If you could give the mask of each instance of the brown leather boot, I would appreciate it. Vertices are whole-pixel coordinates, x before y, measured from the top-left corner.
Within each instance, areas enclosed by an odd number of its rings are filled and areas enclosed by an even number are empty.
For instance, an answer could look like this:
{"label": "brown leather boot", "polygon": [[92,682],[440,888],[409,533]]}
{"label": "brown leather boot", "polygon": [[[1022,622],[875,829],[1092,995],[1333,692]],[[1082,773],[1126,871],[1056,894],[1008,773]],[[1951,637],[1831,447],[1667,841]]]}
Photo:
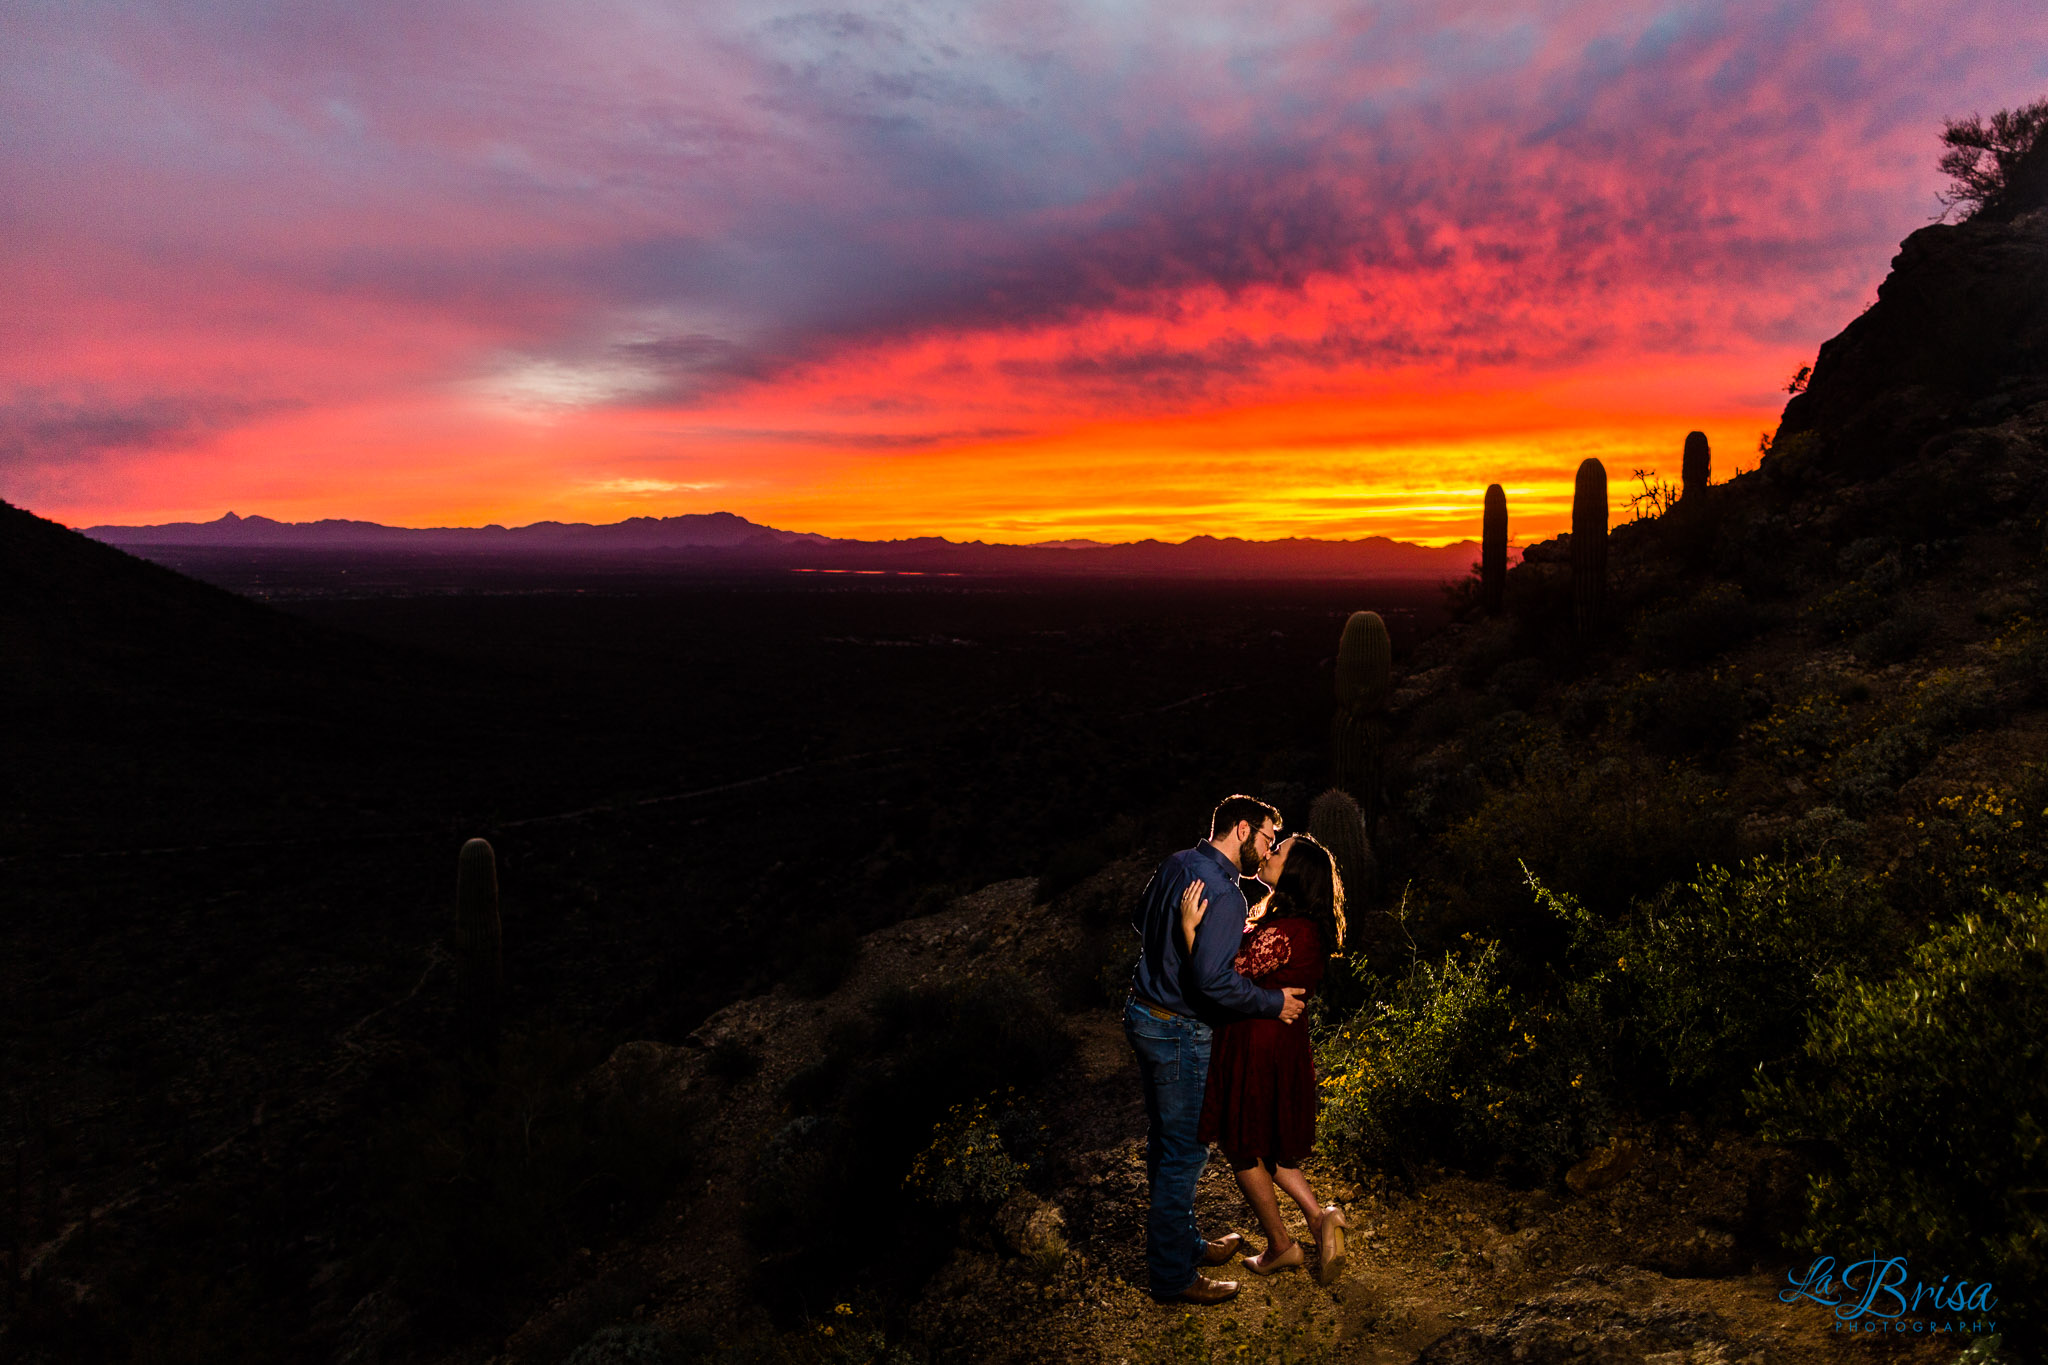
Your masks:
{"label": "brown leather boot", "polygon": [[1201,1264],[1205,1266],[1217,1266],[1228,1262],[1244,1248],[1245,1240],[1242,1235],[1236,1232],[1232,1232],[1219,1239],[1207,1241]]}
{"label": "brown leather boot", "polygon": [[1235,1296],[1240,1289],[1236,1281],[1214,1280],[1198,1275],[1192,1284],[1175,1296],[1175,1300],[1201,1305],[1210,1305],[1225,1301]]}

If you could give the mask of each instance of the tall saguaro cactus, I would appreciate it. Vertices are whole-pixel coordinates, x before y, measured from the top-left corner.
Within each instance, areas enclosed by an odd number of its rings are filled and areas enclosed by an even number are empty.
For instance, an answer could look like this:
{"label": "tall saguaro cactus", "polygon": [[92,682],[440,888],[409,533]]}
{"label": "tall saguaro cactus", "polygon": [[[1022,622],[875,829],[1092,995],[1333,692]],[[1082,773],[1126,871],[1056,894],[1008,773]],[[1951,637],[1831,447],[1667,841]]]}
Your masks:
{"label": "tall saguaro cactus", "polygon": [[502,990],[502,940],[495,855],[491,844],[480,837],[466,841],[459,854],[457,898],[457,962],[460,1022],[467,1045],[487,1056],[496,1048]]}
{"label": "tall saguaro cactus", "polygon": [[1383,712],[1390,687],[1391,643],[1384,621],[1376,612],[1360,611],[1349,616],[1340,639],[1336,665],[1335,690],[1337,706],[1332,729],[1333,751],[1338,784],[1357,797],[1369,820],[1375,812],[1384,738]]}
{"label": "tall saguaro cactus", "polygon": [[1491,484],[1485,492],[1482,528],[1481,585],[1482,606],[1488,615],[1499,615],[1503,608],[1506,572],[1508,515],[1504,490],[1500,484]]}
{"label": "tall saguaro cactus", "polygon": [[1584,460],[1577,471],[1572,517],[1571,558],[1575,631],[1580,643],[1589,642],[1599,628],[1604,614],[1608,524],[1607,477],[1603,465],[1594,457]]}
{"label": "tall saguaro cactus", "polygon": [[1709,484],[1711,456],[1708,440],[1704,432],[1692,431],[1686,436],[1683,450],[1681,498],[1689,498],[1698,490]]}

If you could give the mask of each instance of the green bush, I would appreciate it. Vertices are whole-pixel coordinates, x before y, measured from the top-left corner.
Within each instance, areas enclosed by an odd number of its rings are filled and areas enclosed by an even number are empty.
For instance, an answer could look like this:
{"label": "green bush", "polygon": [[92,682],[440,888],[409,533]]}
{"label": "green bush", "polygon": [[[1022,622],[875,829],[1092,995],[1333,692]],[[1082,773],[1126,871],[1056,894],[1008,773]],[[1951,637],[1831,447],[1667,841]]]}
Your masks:
{"label": "green bush", "polygon": [[1988,679],[1980,669],[1938,669],[1917,684],[1912,701],[1913,712],[1918,723],[1934,733],[1949,734],[1981,728],[1997,719],[1996,698]]}
{"label": "green bush", "polygon": [[1749,717],[1749,703],[1738,680],[1723,670],[1704,674],[1686,673],[1673,676],[1644,675],[1623,689],[1615,704],[1634,734],[1655,752],[1672,756],[1699,753],[1718,753],[1735,743]]}
{"label": "green bush", "polygon": [[1035,1142],[1044,1127],[1033,1114],[1016,1108],[1014,1092],[954,1105],[934,1128],[931,1143],[913,1161],[904,1184],[930,1203],[947,1206],[978,1205],[988,1209],[1002,1203],[1024,1176],[1031,1163],[1017,1159],[1016,1152]]}
{"label": "green bush", "polygon": [[1683,666],[1704,663],[1739,645],[1759,629],[1757,614],[1737,585],[1713,583],[1687,602],[1646,618],[1637,632],[1637,644],[1650,659],[1663,664]]}
{"label": "green bush", "polygon": [[1897,860],[1887,884],[1892,901],[1917,922],[1939,922],[1976,907],[1986,892],[2039,891],[2048,879],[2048,774],[2032,766],[2017,774],[2010,785],[1942,796],[1927,805],[1913,825],[1917,840],[1909,854]]}
{"label": "green bush", "polygon": [[1498,945],[1489,943],[1468,963],[1448,954],[1439,966],[1421,964],[1400,983],[1391,1000],[1366,1008],[1325,1042],[1317,1058],[1324,1103],[1319,1117],[1319,1145],[1325,1157],[1356,1167],[1387,1167],[1412,1153],[1444,1151],[1448,1141],[1467,1147],[1475,1110],[1484,1111],[1476,1077],[1513,1038],[1508,993],[1498,979]]}
{"label": "green bush", "polygon": [[1392,989],[1389,1001],[1367,1006],[1324,1038],[1317,1052],[1324,1101],[1319,1120],[1319,1146],[1325,1158],[1355,1169],[1405,1167],[1418,1152],[1473,1167],[1501,1160],[1521,1173],[1548,1178],[1597,1141],[1610,1118],[1607,1076],[1598,1024],[1572,996],[1555,1006],[1518,1007],[1500,978],[1499,946],[1486,942],[1467,960],[1448,954],[1439,966],[1420,963]]}
{"label": "green bush", "polygon": [[1628,1057],[1670,1086],[1681,1103],[1725,1117],[1735,1114],[1743,1088],[1758,1065],[1789,1060],[1797,1051],[1806,1014],[1821,1002],[1831,974],[1846,968],[1866,971],[1897,960],[1902,937],[1894,916],[1870,880],[1837,860],[1758,858],[1735,868],[1705,866],[1689,881],[1671,884],[1620,925],[1602,925],[1568,896],[1534,885],[1539,900],[1573,926],[1573,972],[1581,990],[1598,996],[1598,1014],[1611,1021],[1617,1041]]}
{"label": "green bush", "polygon": [[1846,638],[1870,629],[1890,615],[1891,603],[1887,598],[1865,583],[1853,582],[1820,597],[1804,611],[1805,619],[1822,635],[1833,638]]}
{"label": "green bush", "polygon": [[1918,655],[1938,631],[1939,622],[1932,612],[1916,610],[1897,615],[1874,626],[1859,637],[1854,644],[1854,652],[1860,661],[1871,666],[1879,667],[1908,660]]}
{"label": "green bush", "polygon": [[1931,736],[1919,726],[1897,725],[1880,730],[1869,739],[1842,752],[1835,760],[1830,775],[1831,790],[1841,805],[1855,812],[1869,812],[1891,801],[1899,785],[1917,775],[1933,755],[1935,747]]}
{"label": "green bush", "polygon": [[1782,773],[1809,772],[1827,760],[1851,729],[1851,716],[1840,698],[1829,691],[1803,695],[1775,706],[1769,714],[1748,729],[1765,758]]}
{"label": "green bush", "polygon": [[1996,1282],[2002,1320],[2038,1323],[2048,1273],[2048,1009],[2048,898],[2037,892],[1997,898],[1982,914],[1965,914],[1915,949],[1906,968],[1890,978],[1840,973],[1806,1040],[1804,1068],[1763,1078],[1750,1097],[1769,1137],[1817,1140],[1828,1143],[1837,1158],[1812,1184],[1804,1244],[1810,1251],[1841,1255],[1842,1248],[1888,1248],[1939,1274]]}
{"label": "green bush", "polygon": [[1615,915],[1724,853],[1735,836],[1734,817],[1725,792],[1701,773],[1626,752],[1591,752],[1569,744],[1531,747],[1520,783],[1487,789],[1474,814],[1447,830],[1437,844],[1436,885],[1462,900],[1461,917],[1481,923],[1513,953],[1532,951],[1531,933],[1554,942],[1557,925],[1534,908],[1524,887],[1523,862],[1549,885],[1569,887],[1595,911]]}

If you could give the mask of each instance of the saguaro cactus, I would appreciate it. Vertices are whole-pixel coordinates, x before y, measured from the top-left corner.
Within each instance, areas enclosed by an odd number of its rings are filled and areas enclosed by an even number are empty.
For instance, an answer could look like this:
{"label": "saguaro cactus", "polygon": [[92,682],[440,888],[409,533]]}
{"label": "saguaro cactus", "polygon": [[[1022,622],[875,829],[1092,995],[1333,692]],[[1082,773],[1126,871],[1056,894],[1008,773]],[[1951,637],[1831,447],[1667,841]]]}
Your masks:
{"label": "saguaro cactus", "polygon": [[1319,795],[1311,805],[1308,823],[1309,833],[1329,850],[1344,884],[1349,905],[1363,907],[1371,896],[1377,870],[1363,812],[1355,800],[1344,790],[1333,788]]}
{"label": "saguaro cactus", "polygon": [[1360,611],[1349,616],[1340,639],[1336,667],[1335,690],[1337,706],[1332,729],[1332,742],[1338,784],[1356,796],[1370,819],[1375,812],[1384,737],[1383,710],[1390,687],[1391,642],[1383,620],[1376,612]]}
{"label": "saguaro cactus", "polygon": [[1583,643],[1589,641],[1600,627],[1604,609],[1607,550],[1607,475],[1599,459],[1589,458],[1581,463],[1576,475],[1570,548],[1576,637]]}
{"label": "saguaro cactus", "polygon": [[486,1055],[497,1043],[502,986],[502,940],[494,849],[485,839],[475,837],[464,844],[459,855],[457,898],[457,963],[460,1018],[465,1042]]}
{"label": "saguaro cactus", "polygon": [[1503,608],[1507,554],[1507,506],[1503,488],[1498,484],[1491,484],[1485,492],[1482,531],[1481,592],[1483,609],[1490,615],[1498,615]]}
{"label": "saguaro cactus", "polygon": [[1681,498],[1689,498],[1698,490],[1707,486],[1710,478],[1710,450],[1707,437],[1702,431],[1692,431],[1686,436],[1683,450]]}
{"label": "saguaro cactus", "polygon": [[1359,611],[1348,618],[1341,635],[1336,665],[1336,698],[1340,706],[1377,710],[1383,706],[1390,686],[1391,641],[1382,618],[1375,612]]}

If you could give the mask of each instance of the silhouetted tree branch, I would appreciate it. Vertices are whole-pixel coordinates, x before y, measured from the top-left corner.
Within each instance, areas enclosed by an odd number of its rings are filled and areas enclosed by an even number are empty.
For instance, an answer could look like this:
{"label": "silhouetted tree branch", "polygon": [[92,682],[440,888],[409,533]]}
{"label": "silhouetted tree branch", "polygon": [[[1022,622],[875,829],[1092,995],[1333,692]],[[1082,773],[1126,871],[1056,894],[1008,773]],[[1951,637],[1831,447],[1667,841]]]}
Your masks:
{"label": "silhouetted tree branch", "polygon": [[1997,111],[1988,122],[1976,114],[1964,120],[1945,120],[1941,139],[1947,148],[1938,160],[1938,168],[1951,178],[1951,185],[1937,196],[1947,209],[1964,208],[1963,219],[1997,203],[2007,186],[2010,174],[2033,145],[2048,119],[2048,98],[2017,109]]}

